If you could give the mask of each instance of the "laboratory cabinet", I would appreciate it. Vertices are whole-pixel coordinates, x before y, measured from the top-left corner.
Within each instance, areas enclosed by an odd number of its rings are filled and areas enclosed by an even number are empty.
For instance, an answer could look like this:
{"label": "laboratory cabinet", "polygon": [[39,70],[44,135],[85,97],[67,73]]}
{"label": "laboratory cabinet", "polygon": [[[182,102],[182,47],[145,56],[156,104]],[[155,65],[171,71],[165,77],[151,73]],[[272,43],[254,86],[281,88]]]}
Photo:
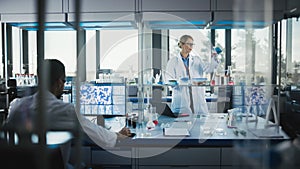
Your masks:
{"label": "laboratory cabinet", "polygon": [[91,152],[91,164],[94,166],[100,165],[105,166],[131,166],[132,164],[132,153],[131,149],[124,148],[120,148],[110,149],[109,148],[105,149],[93,148]]}
{"label": "laboratory cabinet", "polygon": [[[155,154],[155,151],[160,151],[162,147],[146,147],[141,147],[123,148],[117,147],[113,149],[108,150],[99,148],[92,148],[90,156],[90,166],[97,168],[98,167],[111,168],[109,167],[140,168],[148,169],[157,168],[198,168],[221,169],[233,169],[240,168],[247,169],[260,168],[264,166],[268,166],[273,164],[267,163],[270,156],[262,151],[258,153],[254,149],[251,155],[248,151],[250,156],[246,156],[243,148],[242,152],[237,152],[237,147],[221,147],[223,146],[215,147],[204,146],[196,147],[184,147],[176,146],[165,152],[161,153],[157,155],[146,157],[139,157],[140,153],[144,151],[153,151]],[[86,158],[85,156],[85,160],[88,161]]]}
{"label": "laboratory cabinet", "polygon": [[[111,148],[104,148],[96,146],[96,145],[87,144],[82,146],[81,147],[81,159],[82,165],[83,165],[88,168],[89,167],[96,168],[113,168],[117,167],[126,168],[131,168],[133,165],[132,161],[134,160],[132,157],[132,152],[131,148],[123,148],[119,147]],[[75,154],[76,150],[75,148],[72,148],[71,154],[70,161],[71,164],[75,164],[77,159],[77,155]]]}
{"label": "laboratory cabinet", "polygon": [[[37,13],[37,1],[35,0],[1,0],[0,4],[0,14],[28,14]],[[46,1],[46,13],[63,13],[63,6],[67,4],[64,3],[64,0],[53,0],[49,1]]]}
{"label": "laboratory cabinet", "polygon": [[[36,0],[1,0],[0,5],[0,10],[1,22],[13,23],[17,23],[21,25],[20,26],[24,23],[29,23],[38,22],[38,5]],[[67,11],[67,4],[65,0],[52,0],[48,1],[45,1],[45,12],[47,20],[47,22],[65,22],[65,14]]]}
{"label": "laboratory cabinet", "polygon": [[156,155],[151,157],[144,157],[133,158],[131,157],[136,156],[146,151],[149,153],[151,150],[154,154],[156,150],[158,153],[162,147],[136,147],[138,148],[127,149],[122,148],[108,149],[108,150],[96,148],[91,148],[91,166],[97,167],[101,166],[106,167],[114,167],[118,166],[123,167],[132,167],[149,169],[154,168],[172,168],[176,167],[185,168],[201,168],[220,169],[221,153],[221,148],[216,147],[212,148],[192,148],[194,147],[187,148],[175,147],[161,154]]}
{"label": "laboratory cabinet", "polygon": [[[138,159],[138,164],[141,166],[215,166],[213,165],[219,166],[221,157],[220,156],[220,148],[191,148],[185,147],[183,148],[179,147],[177,148],[173,148],[161,154],[150,157]],[[141,154],[146,151],[148,153],[153,153],[161,151],[162,148],[158,147],[156,148],[138,148],[138,153]]]}
{"label": "laboratory cabinet", "polygon": [[[247,124],[242,123],[236,128],[229,128],[226,123],[227,115],[222,113],[215,113],[207,117],[203,116],[194,120],[194,124],[189,130],[190,136],[183,137],[173,136],[164,136],[164,130],[159,125],[152,131],[133,130],[137,135],[133,138],[131,138],[118,142],[115,148],[100,148],[94,145],[91,148],[91,166],[95,166],[116,167],[116,166],[138,168],[167,168],[212,168],[210,169],[235,168],[261,168],[264,166],[271,166],[268,162],[273,156],[270,156],[272,148],[276,146],[280,143],[290,139],[281,129],[276,135],[262,135],[258,136],[247,129]],[[173,118],[161,116],[159,120],[161,124],[169,121],[171,129],[179,126],[184,126],[188,127],[189,123],[179,118]],[[247,131],[247,135],[236,135],[234,131],[235,129]],[[265,120],[259,117],[257,127],[260,128],[265,124]],[[140,134],[147,131],[147,135]],[[243,118],[243,122],[246,122],[246,118]],[[184,122],[188,125],[183,125]],[[251,129],[251,124],[248,125]]]}
{"label": "laboratory cabinet", "polygon": [[[220,165],[222,166],[221,169],[225,168],[228,169],[246,168],[247,169],[253,168],[257,168],[262,167],[254,163],[249,163],[249,161],[247,161],[247,157],[246,154],[250,156],[250,152],[249,148],[248,150],[243,149],[242,151],[246,152],[244,154],[239,152],[237,148],[229,147],[224,147],[220,150],[221,152],[221,157],[222,155],[221,163]],[[260,159],[255,159],[258,160],[263,160],[263,157],[259,156],[256,157]],[[262,162],[263,161],[260,161],[260,165]]]}
{"label": "laboratory cabinet", "polygon": [[156,168],[163,169],[172,169],[176,168],[191,169],[220,169],[220,166],[139,166],[139,169],[158,169]]}
{"label": "laboratory cabinet", "polygon": [[253,167],[249,166],[221,166],[221,169],[253,169]]}
{"label": "laboratory cabinet", "polygon": [[[84,146],[84,145],[80,147],[80,152],[81,162],[82,162],[84,166],[91,166],[91,157],[92,153],[91,148],[90,146]],[[77,152],[76,147],[72,147],[71,150],[69,163],[74,164],[76,164],[76,159],[77,161],[78,156]]]}
{"label": "laboratory cabinet", "polygon": [[[83,0],[85,1],[81,1],[81,11],[82,13],[89,12],[87,13],[100,12],[124,12],[134,12],[135,10],[135,0]],[[75,13],[75,0],[69,0],[69,12],[73,13],[74,11]]]}

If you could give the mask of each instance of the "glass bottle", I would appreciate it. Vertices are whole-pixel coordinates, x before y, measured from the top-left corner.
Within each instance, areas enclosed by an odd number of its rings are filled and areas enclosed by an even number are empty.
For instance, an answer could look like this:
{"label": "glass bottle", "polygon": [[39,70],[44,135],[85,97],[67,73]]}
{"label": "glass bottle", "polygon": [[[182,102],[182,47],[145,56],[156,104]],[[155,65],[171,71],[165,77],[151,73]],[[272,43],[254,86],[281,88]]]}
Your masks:
{"label": "glass bottle", "polygon": [[153,115],[152,108],[151,106],[149,110],[151,110],[147,112],[149,113],[148,116],[148,121],[146,125],[147,129],[150,130],[154,128],[155,128],[155,123],[153,121]]}
{"label": "glass bottle", "polygon": [[234,85],[234,80],[232,74],[232,66],[228,66],[228,69],[226,75],[228,79],[228,85]]}

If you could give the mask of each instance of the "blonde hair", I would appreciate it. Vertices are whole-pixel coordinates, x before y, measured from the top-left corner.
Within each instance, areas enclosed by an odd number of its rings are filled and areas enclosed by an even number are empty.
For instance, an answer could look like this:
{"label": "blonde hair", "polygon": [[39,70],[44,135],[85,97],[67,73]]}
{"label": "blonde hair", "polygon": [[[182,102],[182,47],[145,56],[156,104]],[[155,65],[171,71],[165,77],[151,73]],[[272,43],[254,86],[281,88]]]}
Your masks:
{"label": "blonde hair", "polygon": [[181,48],[182,48],[182,44],[183,46],[184,42],[185,44],[188,39],[192,39],[193,40],[192,36],[188,35],[183,35],[182,37],[181,35],[179,42],[178,43],[178,47]]}

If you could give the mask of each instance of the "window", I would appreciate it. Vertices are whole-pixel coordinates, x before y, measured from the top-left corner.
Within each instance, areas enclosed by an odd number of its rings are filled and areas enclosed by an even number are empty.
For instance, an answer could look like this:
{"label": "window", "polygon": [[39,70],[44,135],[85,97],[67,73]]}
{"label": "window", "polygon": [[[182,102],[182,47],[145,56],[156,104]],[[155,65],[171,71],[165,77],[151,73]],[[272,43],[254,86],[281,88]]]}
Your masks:
{"label": "window", "polygon": [[232,55],[231,57],[233,72],[235,75],[235,80],[237,84],[241,81],[245,81],[247,85],[248,84],[271,83],[271,70],[272,72],[271,51],[270,28],[266,27],[262,29],[232,29]]}
{"label": "window", "polygon": [[67,76],[74,76],[76,72],[77,57],[76,56],[76,46],[77,48],[76,41],[76,31],[45,31],[45,59],[57,59],[61,61],[65,66]]}
{"label": "window", "polygon": [[[287,84],[291,83],[290,82],[287,77],[289,71],[287,69],[287,38],[286,33],[287,21],[285,20],[280,21],[282,22],[278,22],[279,27],[278,30],[278,48],[280,49],[279,53],[281,51],[281,86],[283,89]],[[279,75],[277,73],[277,79],[279,79]],[[281,33],[281,38],[280,35],[280,31],[283,31]],[[280,42],[281,39],[281,44]],[[280,29],[281,27],[281,30]]]}
{"label": "window", "polygon": [[97,67],[96,66],[96,49],[96,31],[92,30],[88,30],[90,31],[86,31],[86,80],[89,81],[95,80],[96,76]]}
{"label": "window", "polygon": [[[4,76],[4,70],[3,72],[4,65],[3,61],[2,63],[3,57],[4,57],[2,53],[3,53],[3,51],[2,46],[3,48],[2,39],[5,37],[2,37],[2,33],[0,33],[0,54],[1,52],[0,58],[1,62],[0,63],[0,78],[1,80]],[[2,29],[2,25],[0,22],[0,32],[2,32],[3,28]]]}
{"label": "window", "polygon": [[282,23],[282,37],[281,41],[282,45],[281,52],[282,56],[281,65],[282,63],[281,70],[281,85],[284,87],[288,85],[300,86],[300,53],[299,45],[300,47],[300,40],[295,35],[299,34],[300,32],[300,23],[296,18],[295,18],[284,20],[280,23]]}
{"label": "window", "polygon": [[20,43],[22,42],[20,38],[21,38],[20,33],[21,31],[22,30],[16,27],[12,27],[12,50],[13,68],[12,73],[13,77],[16,73],[21,73],[21,74],[25,73],[22,68],[23,64],[22,66],[21,48],[22,44]]}
{"label": "window", "polygon": [[[295,18],[288,20],[287,29],[287,42],[289,42],[287,46],[287,73],[289,73],[288,79],[292,85],[295,85],[300,86],[300,39],[296,37],[298,36],[300,32],[300,22]],[[289,30],[290,31],[292,32],[288,32]]]}
{"label": "window", "polygon": [[138,67],[138,30],[100,30],[100,69],[112,69],[114,72],[123,74],[125,76],[129,76],[122,73],[127,72],[130,70],[136,75],[133,76],[137,77]]}
{"label": "window", "polygon": [[[215,47],[218,47],[222,49],[222,54],[221,52],[219,58],[220,60],[219,69],[221,70],[225,70],[225,30],[223,29],[216,29],[215,32]],[[229,55],[228,57],[230,57]]]}
{"label": "window", "polygon": [[29,31],[28,34],[28,59],[29,69],[29,73],[34,74],[36,75],[37,73],[37,32],[35,31]]}

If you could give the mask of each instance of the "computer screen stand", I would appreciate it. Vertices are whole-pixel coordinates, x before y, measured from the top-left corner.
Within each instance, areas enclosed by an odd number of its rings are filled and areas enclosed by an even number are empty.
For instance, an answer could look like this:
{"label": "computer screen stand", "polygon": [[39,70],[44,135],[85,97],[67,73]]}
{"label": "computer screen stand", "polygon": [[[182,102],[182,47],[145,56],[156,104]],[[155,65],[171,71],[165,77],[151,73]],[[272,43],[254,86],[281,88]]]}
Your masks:
{"label": "computer screen stand", "polygon": [[[272,98],[270,98],[270,102],[269,102],[266,114],[266,119],[265,128],[272,127],[278,127],[279,123],[278,121],[278,117],[275,105],[274,99]],[[272,121],[271,117],[271,113],[273,113],[274,123],[270,123],[271,119]]]}

